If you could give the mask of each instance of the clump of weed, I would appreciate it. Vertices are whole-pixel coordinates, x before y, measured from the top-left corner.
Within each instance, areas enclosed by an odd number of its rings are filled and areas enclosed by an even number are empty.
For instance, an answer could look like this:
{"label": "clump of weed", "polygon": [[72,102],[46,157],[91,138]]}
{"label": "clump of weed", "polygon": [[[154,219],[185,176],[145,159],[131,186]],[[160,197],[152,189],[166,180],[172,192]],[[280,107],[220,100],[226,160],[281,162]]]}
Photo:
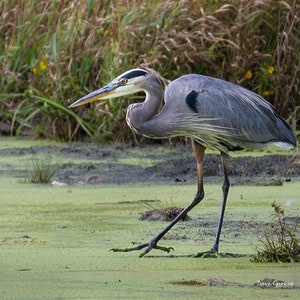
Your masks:
{"label": "clump of weed", "polygon": [[239,283],[226,281],[226,280],[217,277],[217,278],[197,279],[187,280],[185,279],[173,280],[168,283],[175,285],[197,286],[217,286],[221,287],[230,286],[238,286],[242,287],[245,286]]}
{"label": "clump of weed", "polygon": [[27,170],[27,176],[25,180],[25,182],[36,183],[41,183],[45,184],[50,183],[52,178],[58,169],[59,168],[59,164],[52,161],[52,160],[51,156],[45,156],[41,157],[33,157],[29,160]]}
{"label": "clump of weed", "polygon": [[[183,208],[173,207],[166,207],[168,208],[157,209],[146,211],[141,215],[140,220],[145,221],[143,220],[154,221],[171,221],[173,220],[182,212]],[[182,221],[186,221],[190,219],[187,215],[182,218]]]}
{"label": "clump of weed", "polygon": [[255,247],[256,254],[251,255],[250,260],[253,262],[300,262],[300,248],[299,241],[296,235],[299,223],[299,221],[293,222],[293,224],[288,222],[284,215],[284,209],[273,201],[272,206],[274,209],[274,213],[271,218],[268,228],[264,230],[263,236],[258,238],[260,245]]}

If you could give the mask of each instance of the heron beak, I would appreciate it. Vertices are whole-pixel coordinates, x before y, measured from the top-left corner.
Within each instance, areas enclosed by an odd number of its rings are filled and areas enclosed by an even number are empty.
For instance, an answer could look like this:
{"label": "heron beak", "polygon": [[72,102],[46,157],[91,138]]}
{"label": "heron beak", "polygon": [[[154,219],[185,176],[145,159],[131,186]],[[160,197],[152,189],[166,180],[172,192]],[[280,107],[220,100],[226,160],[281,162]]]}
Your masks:
{"label": "heron beak", "polygon": [[97,90],[92,92],[85,96],[81,98],[69,106],[69,108],[75,107],[89,103],[95,101],[95,100],[106,99],[110,98],[110,95],[112,95],[117,87],[119,87],[114,84],[110,83],[105,86]]}

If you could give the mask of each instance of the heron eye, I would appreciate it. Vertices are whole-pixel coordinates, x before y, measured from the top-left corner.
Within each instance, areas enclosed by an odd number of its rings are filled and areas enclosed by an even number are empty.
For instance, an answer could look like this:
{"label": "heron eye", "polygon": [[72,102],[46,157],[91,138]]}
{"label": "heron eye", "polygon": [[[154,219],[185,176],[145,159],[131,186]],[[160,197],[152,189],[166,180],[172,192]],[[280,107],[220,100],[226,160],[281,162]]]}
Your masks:
{"label": "heron eye", "polygon": [[128,81],[128,80],[124,78],[124,79],[121,80],[121,82],[124,86]]}

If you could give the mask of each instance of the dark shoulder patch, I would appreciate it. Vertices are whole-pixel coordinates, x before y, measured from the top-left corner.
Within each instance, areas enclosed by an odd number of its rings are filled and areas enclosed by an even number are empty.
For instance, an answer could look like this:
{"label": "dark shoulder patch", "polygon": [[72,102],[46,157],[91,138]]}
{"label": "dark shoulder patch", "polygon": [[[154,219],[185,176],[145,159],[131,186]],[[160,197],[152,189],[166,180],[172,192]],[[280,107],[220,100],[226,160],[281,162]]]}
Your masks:
{"label": "dark shoulder patch", "polygon": [[190,109],[197,113],[198,112],[197,109],[196,104],[198,92],[194,90],[192,90],[186,97],[186,102]]}
{"label": "dark shoulder patch", "polygon": [[139,69],[140,70],[134,70],[130,71],[126,74],[124,74],[123,78],[125,78],[129,79],[141,76],[145,76],[145,75],[149,74],[149,73],[143,70]]}

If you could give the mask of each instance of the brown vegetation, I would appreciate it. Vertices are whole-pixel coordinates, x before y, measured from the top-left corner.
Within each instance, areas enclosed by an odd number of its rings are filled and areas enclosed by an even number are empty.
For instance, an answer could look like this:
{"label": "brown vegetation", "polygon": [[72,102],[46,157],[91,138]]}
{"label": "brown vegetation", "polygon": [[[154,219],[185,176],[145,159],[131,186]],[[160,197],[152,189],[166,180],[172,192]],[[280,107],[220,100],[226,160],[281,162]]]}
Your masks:
{"label": "brown vegetation", "polygon": [[1,124],[9,125],[13,134],[25,133],[26,129],[37,136],[53,136],[66,140],[79,139],[86,135],[99,137],[103,140],[127,141],[132,137],[123,121],[126,107],[131,100],[127,97],[121,101],[111,101],[100,105],[81,108],[74,113],[65,108],[79,97],[109,81],[125,70],[138,67],[157,71],[164,83],[186,73],[200,73],[225,79],[242,85],[262,95],[274,105],[279,113],[288,119],[295,127],[300,111],[299,95],[300,51],[300,5],[297,0],[275,1],[271,0],[229,1],[220,0],[212,1],[161,1],[155,0],[143,1],[139,0],[131,1],[118,0],[110,1],[45,1],[3,0],[0,5],[1,10],[0,21],[0,63],[1,83],[0,92]]}

